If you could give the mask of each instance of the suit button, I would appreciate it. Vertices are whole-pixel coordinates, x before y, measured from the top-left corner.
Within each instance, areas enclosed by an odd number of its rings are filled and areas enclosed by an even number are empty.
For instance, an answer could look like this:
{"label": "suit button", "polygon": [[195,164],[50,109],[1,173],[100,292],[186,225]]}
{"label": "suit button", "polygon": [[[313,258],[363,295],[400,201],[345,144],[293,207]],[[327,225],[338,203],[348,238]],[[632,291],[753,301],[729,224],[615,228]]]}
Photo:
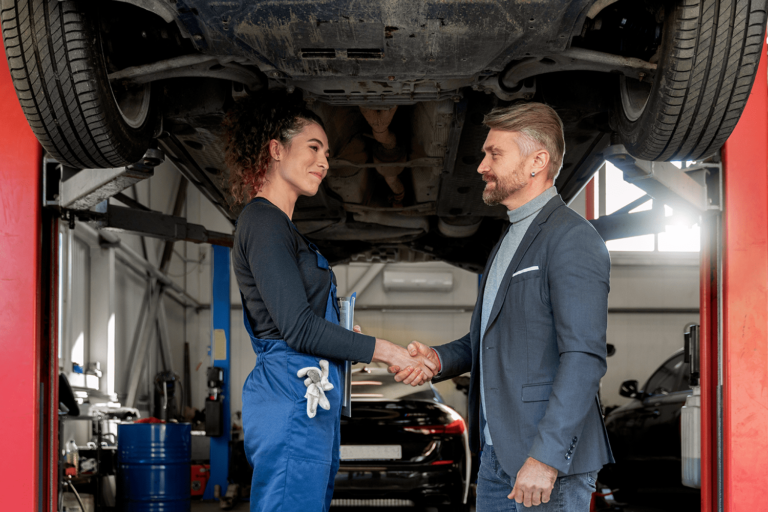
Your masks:
{"label": "suit button", "polygon": [[579,440],[578,439],[577,437],[573,437],[572,442],[575,443]]}
{"label": "suit button", "polygon": [[569,460],[571,459],[571,455],[567,454],[566,456],[565,454],[565,459],[568,460]]}

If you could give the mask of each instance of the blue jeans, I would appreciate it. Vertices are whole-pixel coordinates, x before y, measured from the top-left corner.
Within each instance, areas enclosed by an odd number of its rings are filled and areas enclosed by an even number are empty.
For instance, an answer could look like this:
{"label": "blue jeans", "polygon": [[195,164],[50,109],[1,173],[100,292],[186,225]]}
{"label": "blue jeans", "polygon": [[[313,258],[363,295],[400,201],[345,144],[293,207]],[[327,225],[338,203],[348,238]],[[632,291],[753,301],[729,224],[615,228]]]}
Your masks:
{"label": "blue jeans", "polygon": [[478,475],[476,512],[518,512],[528,510],[532,512],[589,512],[592,492],[595,492],[596,486],[597,471],[558,477],[554,485],[549,502],[535,507],[526,508],[523,504],[519,504],[513,499],[507,498],[511,491],[514,484],[515,478],[508,475],[502,468],[497,459],[492,445],[485,444],[481,456],[481,461]]}

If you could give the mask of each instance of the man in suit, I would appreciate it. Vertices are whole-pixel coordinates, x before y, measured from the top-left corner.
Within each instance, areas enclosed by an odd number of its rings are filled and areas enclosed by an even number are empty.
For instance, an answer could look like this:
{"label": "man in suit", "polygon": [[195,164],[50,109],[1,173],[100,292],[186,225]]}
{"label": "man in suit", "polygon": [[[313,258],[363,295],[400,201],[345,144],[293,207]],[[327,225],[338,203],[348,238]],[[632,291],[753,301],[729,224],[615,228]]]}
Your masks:
{"label": "man in suit", "polygon": [[[431,357],[438,367],[437,382],[471,371],[469,398],[469,432],[472,451],[482,448],[477,501],[477,511],[516,510],[533,506],[543,512],[588,512],[598,470],[613,460],[597,395],[600,380],[606,371],[606,336],[610,262],[606,245],[590,223],[565,205],[553,186],[561,166],[565,148],[562,122],[553,109],[540,103],[527,103],[492,110],[483,121],[490,129],[483,149],[485,156],[478,169],[487,184],[482,199],[489,205],[501,204],[507,207],[510,225],[488,259],[468,335],[433,349],[415,341],[408,346],[411,354]],[[391,367],[397,381],[418,385],[424,377],[405,368]]]}

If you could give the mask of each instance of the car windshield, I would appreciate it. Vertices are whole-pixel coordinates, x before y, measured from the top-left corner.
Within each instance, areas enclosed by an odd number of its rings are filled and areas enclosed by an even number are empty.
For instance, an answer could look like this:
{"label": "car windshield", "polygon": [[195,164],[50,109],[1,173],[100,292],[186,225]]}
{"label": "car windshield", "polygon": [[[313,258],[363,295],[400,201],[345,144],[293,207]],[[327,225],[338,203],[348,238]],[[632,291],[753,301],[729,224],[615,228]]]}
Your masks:
{"label": "car windshield", "polygon": [[673,357],[659,368],[650,378],[646,386],[645,391],[653,395],[664,395],[679,391],[684,391],[690,389],[689,380],[689,364],[684,362],[684,355],[681,353]]}
{"label": "car windshield", "polygon": [[431,385],[427,384],[415,387],[395,382],[393,376],[385,370],[376,368],[366,368],[352,373],[352,400],[374,399],[387,400],[398,400],[402,399],[440,401]]}

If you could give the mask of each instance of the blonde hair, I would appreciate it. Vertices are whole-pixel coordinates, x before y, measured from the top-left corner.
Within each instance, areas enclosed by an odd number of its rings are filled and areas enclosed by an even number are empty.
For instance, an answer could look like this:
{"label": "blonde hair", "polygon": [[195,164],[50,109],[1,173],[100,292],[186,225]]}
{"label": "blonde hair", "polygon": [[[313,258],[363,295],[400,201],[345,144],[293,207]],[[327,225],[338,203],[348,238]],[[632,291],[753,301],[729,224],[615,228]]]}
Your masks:
{"label": "blonde hair", "polygon": [[484,116],[483,123],[490,128],[504,131],[515,132],[519,135],[516,140],[523,159],[536,150],[543,149],[548,152],[550,159],[548,178],[555,179],[561,169],[565,150],[563,123],[554,109],[544,104],[532,102],[533,103],[521,103],[506,107],[494,108],[491,112]]}

